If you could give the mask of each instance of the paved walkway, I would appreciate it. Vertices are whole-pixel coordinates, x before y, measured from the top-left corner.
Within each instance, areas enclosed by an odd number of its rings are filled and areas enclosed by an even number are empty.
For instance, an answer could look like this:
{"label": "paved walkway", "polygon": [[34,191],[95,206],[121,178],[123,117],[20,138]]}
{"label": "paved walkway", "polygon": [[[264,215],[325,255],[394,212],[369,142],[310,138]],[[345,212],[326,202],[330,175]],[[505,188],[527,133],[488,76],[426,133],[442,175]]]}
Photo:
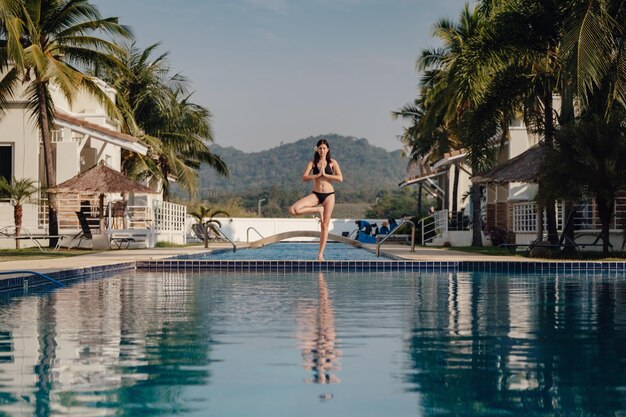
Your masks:
{"label": "paved walkway", "polygon": [[[43,259],[10,261],[0,262],[0,272],[7,271],[27,270],[45,273],[103,265],[107,265],[142,260],[158,260],[180,255],[205,253],[206,249],[200,246],[189,246],[187,247],[117,250],[113,250],[70,257]],[[416,247],[415,252],[410,252],[410,247],[406,245],[399,245],[389,244],[381,247],[381,253],[390,255],[395,258],[424,261],[524,261],[524,258],[509,256],[492,256],[456,251],[447,249]],[[211,244],[210,249],[221,249],[231,247],[225,244]],[[365,245],[369,251],[375,252],[375,245]],[[246,247],[246,243],[237,246],[241,248]]]}
{"label": "paved walkway", "polygon": [[[385,244],[381,246],[381,254],[385,254],[393,257],[410,260],[425,261],[516,261],[527,261],[526,258],[511,256],[498,256],[478,254],[474,253],[457,251],[446,248],[416,247],[414,252],[410,252],[410,246],[404,245]],[[375,252],[375,245],[363,245],[373,252]]]}

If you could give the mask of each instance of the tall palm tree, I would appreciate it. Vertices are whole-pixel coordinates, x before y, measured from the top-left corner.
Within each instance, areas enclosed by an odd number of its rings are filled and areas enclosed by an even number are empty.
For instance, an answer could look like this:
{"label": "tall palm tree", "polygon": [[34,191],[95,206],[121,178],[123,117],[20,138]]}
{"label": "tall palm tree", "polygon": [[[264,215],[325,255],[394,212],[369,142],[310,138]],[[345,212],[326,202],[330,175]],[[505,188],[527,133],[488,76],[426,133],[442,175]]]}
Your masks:
{"label": "tall palm tree", "polygon": [[126,72],[109,74],[109,80],[119,93],[117,105],[124,117],[125,131],[143,139],[151,148],[147,156],[128,154],[124,155],[124,170],[133,177],[157,180],[162,184],[165,199],[168,199],[170,192],[169,180],[173,176],[180,186],[194,196],[198,191],[198,170],[203,162],[207,164],[223,175],[228,175],[228,170],[223,160],[211,152],[208,144],[214,141],[210,120],[212,114],[205,108],[192,102],[187,80],[180,74],[171,75],[166,52],[153,59],[152,54],[160,44],[154,44],[141,51],[133,45],[125,45],[118,59],[126,66]]}
{"label": "tall palm tree", "polygon": [[[14,209],[15,236],[19,237],[21,233],[23,214],[23,204],[29,201],[39,190],[36,185],[36,181],[29,179],[19,179],[14,178],[10,183],[4,177],[0,177],[0,193],[10,199],[11,199]],[[16,249],[20,249],[19,239],[15,240]]]}
{"label": "tall palm tree", "polygon": [[[561,0],[483,0],[481,7],[489,10],[489,19],[480,37],[479,60],[490,63],[485,69],[491,70],[491,76],[485,78],[472,120],[468,120],[468,130],[474,138],[481,139],[475,133],[480,131],[485,132],[498,128],[502,129],[506,120],[517,112],[523,113],[526,124],[530,130],[540,134],[547,147],[553,147],[556,130],[557,121],[553,98],[554,94],[569,87],[569,82],[565,76],[564,57],[561,47],[561,42],[567,9]],[[551,199],[545,205],[549,240],[553,243],[558,242],[555,205]],[[494,121],[493,116],[503,116]],[[489,123],[484,122],[491,119]]]}
{"label": "tall palm tree", "polygon": [[[444,149],[451,146],[469,148],[468,157],[472,170],[476,173],[493,158],[491,135],[483,135],[484,139],[481,143],[469,136],[463,126],[463,122],[480,97],[480,91],[477,87],[488,74],[481,72],[481,63],[476,58],[478,54],[476,40],[480,35],[486,20],[482,12],[478,9],[471,10],[467,4],[463,9],[457,23],[442,19],[435,24],[434,34],[442,44],[441,48],[424,50],[418,59],[417,69],[424,72],[420,82],[420,97],[416,103],[421,105],[416,109],[415,129],[409,131],[416,155],[423,156],[440,146]],[[474,185],[473,200],[473,245],[482,246],[480,211],[480,194],[478,185]],[[397,113],[402,116],[403,110]]]}
{"label": "tall palm tree", "polygon": [[[98,35],[131,37],[130,29],[118,24],[118,18],[102,18],[97,8],[86,0],[3,0],[0,4],[0,68],[5,75],[0,82],[0,110],[6,110],[9,99],[13,98],[21,83],[24,87],[28,107],[41,133],[47,187],[56,186],[56,172],[52,157],[51,129],[55,119],[55,109],[50,90],[51,85],[55,85],[70,103],[80,89],[85,89],[107,106],[108,110],[114,113],[115,107],[93,78],[84,71],[95,66],[116,67],[118,63],[111,53],[119,49],[115,44]],[[57,204],[55,195],[49,192],[49,234],[58,235]]]}

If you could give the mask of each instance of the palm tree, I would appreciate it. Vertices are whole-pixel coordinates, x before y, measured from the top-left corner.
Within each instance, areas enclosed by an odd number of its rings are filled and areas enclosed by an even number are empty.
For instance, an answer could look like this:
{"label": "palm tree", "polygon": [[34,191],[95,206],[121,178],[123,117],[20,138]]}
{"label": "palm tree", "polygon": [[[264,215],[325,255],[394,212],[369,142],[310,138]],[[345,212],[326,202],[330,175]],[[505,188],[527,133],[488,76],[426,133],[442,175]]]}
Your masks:
{"label": "palm tree", "polygon": [[[6,111],[9,98],[13,98],[20,85],[24,85],[27,105],[38,126],[42,138],[46,181],[49,188],[56,186],[56,177],[50,133],[55,117],[55,109],[50,90],[51,85],[56,85],[70,103],[80,89],[85,89],[104,104],[110,112],[115,113],[115,106],[98,85],[95,79],[82,71],[96,66],[107,67],[117,67],[117,62],[110,53],[119,49],[115,44],[97,35],[131,37],[129,29],[118,24],[118,18],[102,18],[97,8],[86,0],[3,0],[0,6],[0,68],[5,75],[0,82],[0,111]],[[49,235],[58,235],[57,202],[54,193],[49,193]]]}
{"label": "palm tree", "polygon": [[[400,139],[404,146],[408,150],[409,162],[407,170],[416,165],[420,175],[428,174],[431,170],[430,164],[441,157],[447,152],[458,147],[459,143],[453,132],[446,128],[440,119],[437,124],[430,126],[425,126],[426,117],[424,118],[425,112],[423,109],[423,103],[421,99],[416,99],[413,104],[407,104],[397,111],[392,112],[392,117],[394,120],[399,118],[410,121],[410,125],[404,129]],[[456,206],[458,187],[458,171],[455,171],[453,197],[453,211],[457,210]],[[421,201],[423,186],[420,181],[418,193],[418,215],[421,215],[422,206]]]}
{"label": "palm tree", "polygon": [[216,226],[221,227],[222,225],[220,221],[214,218],[220,214],[228,217],[230,216],[227,212],[220,210],[211,208],[210,206],[199,205],[194,211],[190,211],[189,214],[193,216],[203,227],[204,235],[204,244],[205,248],[208,248],[208,234],[209,228],[213,228]]}
{"label": "palm tree", "polygon": [[[482,63],[476,59],[478,53],[476,40],[480,35],[486,22],[486,16],[478,9],[471,10],[467,4],[462,11],[457,24],[442,18],[435,26],[434,34],[442,43],[441,48],[424,50],[417,61],[417,69],[424,72],[420,82],[420,97],[413,108],[408,107],[396,113],[401,117],[405,114],[414,116],[414,125],[405,131],[412,146],[414,158],[428,156],[430,152],[444,151],[452,146],[467,148],[470,165],[475,173],[493,159],[492,135],[481,135],[482,141],[478,142],[466,132],[463,123],[480,97],[480,91],[477,87],[483,84],[481,78],[488,76],[480,71]],[[480,194],[478,185],[474,185],[473,214],[473,246],[482,246],[480,214]]]}
{"label": "palm tree", "polygon": [[[0,194],[2,194],[11,200],[14,207],[13,211],[14,213],[15,234],[16,238],[20,236],[23,216],[23,204],[29,201],[39,190],[36,185],[36,181],[28,179],[21,179],[19,180],[15,178],[9,183],[4,177],[0,177]],[[20,242],[17,238],[15,241],[16,249],[20,248]]]}
{"label": "palm tree", "polygon": [[133,45],[128,45],[123,48],[119,58],[126,68],[126,72],[109,74],[110,82],[119,93],[117,106],[124,116],[125,130],[129,133],[141,138],[151,147],[147,156],[124,154],[124,169],[128,174],[137,178],[157,180],[162,184],[165,200],[170,197],[169,179],[174,176],[180,186],[192,195],[197,194],[198,184],[198,170],[203,162],[207,164],[223,175],[228,175],[228,170],[223,160],[211,152],[208,144],[213,142],[213,134],[210,122],[211,113],[205,108],[190,101],[192,94],[188,93],[187,80],[180,74],[170,75],[167,52],[152,59],[153,52],[160,44],[154,44],[141,51]]}
{"label": "palm tree", "polygon": [[570,61],[568,66],[572,72],[572,83],[576,90],[576,96],[580,104],[585,108],[593,100],[591,96],[600,88],[608,87],[604,116],[606,120],[615,102],[626,106],[626,49],[626,3],[620,0],[607,0],[603,1],[589,0],[573,0],[568,3],[567,13],[565,15],[562,49]]}
{"label": "palm tree", "polygon": [[609,231],[616,192],[626,186],[626,113],[623,108],[612,111],[609,121],[605,120],[602,113],[592,112],[580,117],[575,124],[563,128],[557,134],[554,150],[548,155],[543,168],[545,191],[547,195],[576,200],[589,195],[594,196],[602,226],[601,235],[603,242],[603,256],[609,256]]}
{"label": "palm tree", "polygon": [[[560,48],[567,9],[560,0],[483,0],[480,7],[489,10],[488,21],[479,39],[481,46],[475,50],[479,51],[477,60],[488,63],[481,72],[488,70],[492,73],[479,88],[481,92],[473,113],[467,122],[466,129],[475,140],[482,141],[480,132],[488,134],[496,130],[506,133],[506,124],[513,114],[521,112],[529,129],[542,135],[543,141],[549,148],[553,146],[557,123],[552,95],[559,91],[565,91],[569,84],[565,76],[563,61],[564,56]],[[548,200],[545,206],[548,230],[548,239],[553,243],[558,242],[555,205],[553,200]],[[564,108],[569,108],[567,101]]]}

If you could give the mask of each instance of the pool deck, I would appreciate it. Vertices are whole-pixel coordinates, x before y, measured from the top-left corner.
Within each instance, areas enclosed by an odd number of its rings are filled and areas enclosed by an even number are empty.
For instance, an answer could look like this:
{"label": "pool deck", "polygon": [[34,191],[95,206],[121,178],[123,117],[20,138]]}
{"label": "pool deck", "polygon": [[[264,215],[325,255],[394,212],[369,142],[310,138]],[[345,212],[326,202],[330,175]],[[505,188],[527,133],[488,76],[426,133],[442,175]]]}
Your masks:
{"label": "pool deck", "polygon": [[[121,250],[113,250],[61,258],[8,261],[0,262],[0,272],[19,271],[29,270],[45,274],[61,271],[118,264],[137,261],[160,260],[181,255],[206,253],[207,249],[200,246],[189,246],[187,247],[143,249]],[[411,252],[409,246],[389,244],[381,247],[381,254],[397,259],[424,261],[437,261],[441,262],[450,261],[496,261],[523,262],[528,260],[513,256],[491,256],[430,247],[416,247],[415,252]],[[208,250],[229,248],[230,245],[212,244]],[[368,250],[374,252],[376,245],[365,245]],[[246,248],[246,243],[238,244],[238,248]]]}

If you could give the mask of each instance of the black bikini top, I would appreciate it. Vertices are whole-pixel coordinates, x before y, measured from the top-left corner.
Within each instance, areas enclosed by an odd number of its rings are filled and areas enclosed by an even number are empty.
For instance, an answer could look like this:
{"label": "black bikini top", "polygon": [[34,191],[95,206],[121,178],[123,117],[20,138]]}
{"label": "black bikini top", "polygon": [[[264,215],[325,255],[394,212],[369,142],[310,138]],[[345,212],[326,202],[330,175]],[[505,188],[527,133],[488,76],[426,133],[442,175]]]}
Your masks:
{"label": "black bikini top", "polygon": [[[327,164],[325,168],[325,174],[330,175],[331,175],[334,173],[331,167],[330,168],[330,164]],[[320,171],[316,164],[315,166],[314,164],[312,171],[313,175],[315,175],[319,174]]]}

